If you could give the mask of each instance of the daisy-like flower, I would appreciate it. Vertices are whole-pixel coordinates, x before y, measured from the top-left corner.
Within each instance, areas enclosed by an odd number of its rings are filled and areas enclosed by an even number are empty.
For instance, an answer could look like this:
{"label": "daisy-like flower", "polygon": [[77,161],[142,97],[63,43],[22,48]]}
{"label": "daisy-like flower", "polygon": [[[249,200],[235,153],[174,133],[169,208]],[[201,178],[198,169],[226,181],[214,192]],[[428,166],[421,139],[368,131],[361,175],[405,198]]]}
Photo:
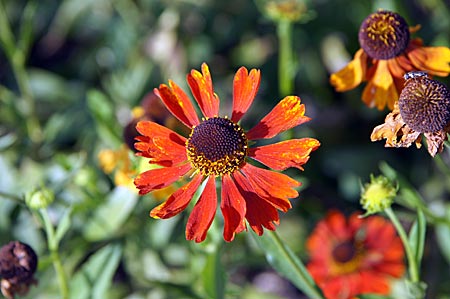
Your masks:
{"label": "daisy-like flower", "polygon": [[362,100],[368,107],[377,107],[380,111],[387,106],[390,110],[394,109],[394,104],[398,99],[404,83],[404,74],[411,71],[426,71],[432,75],[446,77],[450,72],[450,49],[446,47],[424,47],[421,39],[411,39],[409,34],[418,30],[419,26],[409,29],[405,20],[399,14],[384,10],[380,10],[370,15],[362,22],[359,32],[359,41],[361,48],[355,53],[354,58],[348,65],[338,72],[331,75],[330,82],[338,92],[348,91],[355,88],[364,81],[368,82],[362,94]]}
{"label": "daisy-like flower", "polygon": [[349,299],[363,293],[390,294],[390,279],[401,277],[406,269],[403,261],[404,253],[401,240],[397,235],[392,224],[380,216],[370,216],[366,218],[361,218],[356,214],[351,215],[348,219],[341,213],[337,211],[330,211],[325,218],[319,222],[308,239],[306,244],[310,257],[310,261],[307,265],[308,270],[318,285],[324,292],[327,299]]}
{"label": "daisy-like flower", "polygon": [[386,116],[384,124],[375,127],[371,135],[371,140],[375,141],[386,138],[386,147],[408,147],[415,143],[417,148],[421,147],[422,134],[426,137],[429,154],[434,157],[437,153],[442,152],[444,143],[448,138],[447,133],[450,133],[450,91],[445,85],[435,80],[430,79],[426,73],[422,72],[413,72],[405,74],[405,86],[401,93],[398,101],[394,106],[393,111]]}
{"label": "daisy-like flower", "polygon": [[290,198],[298,197],[298,193],[295,189],[300,183],[286,175],[275,171],[255,166],[249,162],[255,160],[274,170],[280,171],[292,166],[302,170],[302,165],[308,161],[310,152],[318,148],[320,144],[315,138],[294,139],[263,146],[250,147],[250,142],[260,139],[272,138],[277,134],[311,120],[304,115],[306,109],[297,96],[289,96],[280,101],[258,124],[248,131],[244,130],[238,123],[249,108],[253,101],[260,84],[260,71],[253,68],[250,72],[242,66],[236,73],[233,84],[233,101],[231,118],[219,116],[219,97],[214,91],[208,65],[202,64],[201,73],[194,69],[187,76],[187,82],[203,115],[200,121],[192,103],[186,93],[171,80],[168,85],[162,84],[154,91],[172,113],[191,130],[188,139],[165,127],[151,121],[142,121],[137,124],[137,129],[141,135],[135,145],[139,155],[150,159],[150,163],[162,166],[142,173],[136,177],[135,183],[141,195],[172,185],[183,177],[190,181],[177,190],[162,204],[153,209],[150,213],[151,217],[164,219],[175,216],[186,208],[198,190],[203,189],[189,217],[186,228],[186,238],[198,242],[203,241],[214,218],[218,202],[216,190],[216,178],[221,180],[220,208],[224,219],[223,237],[228,242],[233,240],[236,233],[246,230],[246,220],[254,231],[261,236],[263,227],[272,231],[279,222],[278,210],[285,212],[291,208]]}

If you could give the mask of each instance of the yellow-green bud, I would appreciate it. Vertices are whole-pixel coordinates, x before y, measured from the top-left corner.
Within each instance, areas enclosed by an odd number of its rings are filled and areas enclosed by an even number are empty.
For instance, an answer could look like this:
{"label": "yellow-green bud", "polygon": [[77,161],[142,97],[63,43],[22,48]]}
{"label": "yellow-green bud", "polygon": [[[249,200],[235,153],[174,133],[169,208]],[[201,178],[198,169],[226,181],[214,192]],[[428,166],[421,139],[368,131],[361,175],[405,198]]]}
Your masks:
{"label": "yellow-green bud", "polygon": [[45,187],[40,188],[33,191],[28,192],[25,196],[25,200],[26,204],[30,209],[37,210],[42,208],[46,208],[49,205],[54,201],[54,193],[49,189]]}
{"label": "yellow-green bud", "polygon": [[382,211],[391,206],[393,202],[397,192],[397,187],[387,178],[383,176],[374,177],[372,174],[370,178],[370,183],[366,183],[361,192],[361,198],[360,202],[362,206],[366,211],[366,215],[374,214]]}

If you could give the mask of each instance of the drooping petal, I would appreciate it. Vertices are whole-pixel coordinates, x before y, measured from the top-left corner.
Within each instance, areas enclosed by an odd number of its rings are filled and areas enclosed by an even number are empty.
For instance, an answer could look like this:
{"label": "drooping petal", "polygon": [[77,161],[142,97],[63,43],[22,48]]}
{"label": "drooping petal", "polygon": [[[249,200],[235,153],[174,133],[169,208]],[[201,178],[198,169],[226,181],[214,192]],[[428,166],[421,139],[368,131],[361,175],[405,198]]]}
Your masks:
{"label": "drooping petal", "polygon": [[257,167],[247,163],[240,169],[250,183],[257,194],[269,202],[276,208],[284,212],[290,209],[292,206],[288,199],[298,197],[298,192],[292,188],[300,186],[300,183],[286,175]]}
{"label": "drooping petal", "polygon": [[228,173],[222,176],[222,190],[221,209],[224,219],[224,227],[223,236],[225,241],[230,242],[234,239],[235,234],[240,232],[246,229],[245,223],[246,205],[245,200],[242,195],[237,188],[233,180]]}
{"label": "drooping petal", "polygon": [[417,132],[410,128],[403,120],[399,111],[398,102],[395,102],[393,111],[388,114],[385,119],[385,123],[375,127],[370,137],[372,141],[377,141],[382,139],[386,139],[385,147],[409,147],[414,143],[418,149],[421,147],[421,139],[420,132]]}
{"label": "drooping petal", "polygon": [[139,140],[135,145],[135,149],[139,151],[136,155],[150,158],[150,162],[165,166],[172,166],[187,160],[185,144],[186,139],[173,131],[152,121],[140,121],[136,127],[139,133],[143,135],[136,138]]}
{"label": "drooping petal", "polygon": [[164,188],[170,185],[179,179],[188,172],[191,168],[190,162],[180,166],[170,167],[165,167],[156,169],[152,169],[144,172],[140,174],[135,178],[134,183],[139,190],[139,194],[142,195],[155,190]]}
{"label": "drooping petal", "polygon": [[387,105],[390,110],[392,110],[395,102],[397,101],[399,96],[391,74],[389,70],[387,60],[378,60],[376,68],[373,77],[368,80],[368,83],[363,92],[362,99],[365,104],[370,107],[375,107],[380,110],[383,110]]}
{"label": "drooping petal", "polygon": [[205,62],[201,65],[202,70],[202,74],[196,70],[192,70],[190,74],[187,75],[187,81],[194,96],[199,106],[205,117],[210,117],[218,116],[219,108],[219,100],[218,96],[214,92],[212,81],[208,66]]}
{"label": "drooping petal", "polygon": [[172,81],[169,80],[169,86],[162,84],[159,87],[159,89],[154,88],[154,93],[162,100],[168,110],[183,123],[190,128],[194,126],[199,124],[199,120],[194,108],[189,98],[183,90],[177,85]]}
{"label": "drooping petal", "polygon": [[192,199],[200,184],[202,179],[202,175],[196,175],[191,181],[176,191],[163,203],[156,207],[150,212],[150,216],[154,218],[158,218],[165,219],[172,217],[183,211]]}
{"label": "drooping petal", "polygon": [[246,112],[252,103],[254,99],[259,88],[261,76],[260,75],[260,70],[252,69],[248,75],[248,70],[245,67],[241,67],[237,72],[234,78],[233,85],[233,105],[231,121],[238,122]]}
{"label": "drooping petal", "polygon": [[301,139],[295,139],[284,141],[277,143],[258,147],[250,148],[249,151],[249,156],[269,167],[276,170],[284,170],[290,167],[295,167],[303,171],[302,165],[308,161],[310,152],[315,150],[320,146],[320,142],[318,140],[311,138],[303,138]]}
{"label": "drooping petal", "polygon": [[301,104],[301,99],[296,96],[287,96],[282,100],[254,127],[247,132],[247,139],[252,140],[266,138],[271,138],[282,132],[297,126],[310,120],[309,117],[304,116],[305,110],[304,104]]}
{"label": "drooping petal", "polygon": [[434,75],[445,77],[449,75],[450,71],[450,48],[446,47],[416,47],[406,53],[408,57],[412,63],[417,69],[429,72],[429,74]]}
{"label": "drooping petal", "polygon": [[279,224],[279,217],[278,212],[274,206],[264,199],[258,196],[253,190],[253,188],[245,177],[238,171],[235,171],[232,176],[235,180],[236,185],[240,193],[245,200],[246,204],[246,213],[245,217],[248,221],[252,229],[259,235],[263,235],[263,227],[272,231],[276,228],[275,224]]}
{"label": "drooping petal", "polygon": [[332,74],[330,77],[330,85],[334,86],[335,90],[339,92],[346,91],[353,89],[361,83],[365,79],[367,66],[367,62],[368,58],[366,53],[360,48],[355,54],[353,60],[345,67],[336,73]]}
{"label": "drooping petal", "polygon": [[203,241],[206,237],[207,232],[214,218],[216,212],[217,204],[217,196],[216,191],[215,176],[209,176],[205,188],[202,193],[199,199],[194,207],[192,212],[189,217],[186,227],[186,231],[185,232],[187,240],[193,240],[198,243]]}

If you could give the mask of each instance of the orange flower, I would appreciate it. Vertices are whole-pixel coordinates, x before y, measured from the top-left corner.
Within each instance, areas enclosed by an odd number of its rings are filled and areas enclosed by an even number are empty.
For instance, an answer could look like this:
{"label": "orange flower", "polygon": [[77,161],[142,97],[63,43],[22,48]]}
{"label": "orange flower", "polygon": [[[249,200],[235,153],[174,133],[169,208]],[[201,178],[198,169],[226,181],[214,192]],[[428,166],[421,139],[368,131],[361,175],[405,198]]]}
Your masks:
{"label": "orange flower", "polygon": [[404,253],[401,240],[397,235],[392,224],[379,216],[372,216],[365,218],[360,218],[356,213],[346,219],[344,215],[337,211],[330,211],[323,220],[319,222],[307,241],[307,249],[310,255],[310,261],[307,267],[312,276],[327,298],[332,299],[348,299],[364,293],[386,294],[390,292],[389,279],[401,277],[406,269],[403,261]]}
{"label": "orange flower", "polygon": [[415,143],[417,148],[421,147],[422,134],[426,137],[428,150],[429,154],[433,157],[438,153],[442,152],[444,143],[448,138],[448,133],[450,133],[450,90],[443,84],[435,80],[430,79],[426,73],[422,72],[411,72],[404,75],[406,79],[405,86],[400,95],[399,101],[395,103],[393,111],[386,116],[385,123],[375,127],[371,135],[371,141],[375,141],[386,138],[386,147],[408,147]]}
{"label": "orange flower", "polygon": [[355,88],[364,81],[368,82],[362,94],[362,100],[368,107],[376,107],[381,110],[388,106],[392,110],[404,83],[403,75],[408,72],[416,70],[426,71],[432,75],[447,77],[450,72],[450,49],[446,47],[424,47],[420,39],[410,39],[410,33],[417,31],[419,26],[408,29],[407,23],[399,14],[383,10],[377,12],[370,15],[362,22],[359,32],[359,41],[361,48],[356,52],[353,60],[341,70],[331,75],[330,82],[338,92],[348,91]]}
{"label": "orange flower", "polygon": [[204,117],[200,120],[189,98],[183,90],[171,80],[168,85],[162,84],[154,91],[172,113],[191,130],[190,135],[186,138],[163,126],[151,121],[142,121],[137,124],[137,129],[141,135],[135,145],[139,156],[150,158],[150,162],[163,167],[149,170],[137,176],[134,182],[142,195],[171,185],[183,177],[192,179],[175,192],[162,204],[153,209],[150,214],[154,218],[171,218],[185,209],[199,188],[203,190],[191,213],[186,226],[186,239],[200,242],[204,240],[215,215],[217,205],[216,178],[220,178],[222,186],[220,207],[224,218],[224,227],[223,236],[226,241],[232,241],[236,233],[246,230],[245,218],[253,230],[261,236],[264,227],[272,231],[279,222],[278,210],[285,212],[292,207],[289,198],[296,198],[299,194],[295,189],[300,183],[284,174],[257,167],[248,162],[251,158],[275,170],[283,170],[289,167],[302,169],[302,165],[308,161],[310,152],[318,148],[320,144],[317,140],[310,138],[295,139],[264,146],[249,147],[249,141],[271,138],[284,131],[309,121],[308,117],[304,116],[305,108],[297,96],[286,97],[252,129],[245,131],[238,123],[252,103],[260,84],[260,70],[253,69],[249,72],[242,66],[234,76],[232,113],[231,118],[218,116],[219,110],[219,97],[214,93],[211,76],[207,65],[203,63],[201,72],[193,70],[187,76],[187,81]]}

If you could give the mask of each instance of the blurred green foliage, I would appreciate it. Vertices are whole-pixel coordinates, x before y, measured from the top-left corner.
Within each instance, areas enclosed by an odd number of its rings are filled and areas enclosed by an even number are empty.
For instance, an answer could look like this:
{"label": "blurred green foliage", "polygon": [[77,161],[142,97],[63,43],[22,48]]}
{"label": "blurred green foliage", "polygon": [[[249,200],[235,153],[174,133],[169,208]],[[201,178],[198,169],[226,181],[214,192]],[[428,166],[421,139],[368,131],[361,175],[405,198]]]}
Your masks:
{"label": "blurred green foliage", "polygon": [[[144,95],[171,79],[185,87],[185,74],[205,61],[210,67],[216,91],[226,107],[231,107],[232,77],[239,66],[262,69],[262,82],[257,101],[243,121],[245,127],[255,124],[279,99],[277,68],[278,45],[275,26],[252,1],[174,0],[93,0],[31,1],[0,0],[0,244],[17,239],[30,244],[39,254],[39,285],[32,287],[26,298],[62,298],[52,265],[54,261],[41,214],[25,207],[25,193],[44,187],[54,191],[55,200],[46,210],[55,229],[55,239],[64,270],[69,278],[70,298],[268,298],[304,298],[293,286],[275,274],[249,234],[240,234],[233,243],[221,245],[221,221],[217,218],[203,244],[188,243],[184,238],[185,213],[171,220],[150,219],[147,212],[159,202],[150,195],[141,197],[124,187],[116,187],[112,178],[101,171],[97,157],[100,149],[118,149],[123,142],[122,130],[131,118],[131,109],[139,104]],[[293,201],[294,209],[282,217],[279,229],[286,242],[304,260],[304,243],[310,229],[329,208],[337,208],[348,213],[358,209],[360,181],[367,181],[370,174],[379,172],[379,162],[385,161],[402,176],[402,184],[420,196],[428,209],[431,229],[424,250],[423,272],[429,298],[449,298],[450,232],[449,228],[450,160],[448,149],[436,160],[432,160],[424,149],[384,149],[382,143],[371,143],[369,137],[373,127],[383,121],[385,113],[366,108],[360,100],[362,88],[344,93],[335,93],[328,83],[329,74],[344,66],[359,47],[357,37],[360,22],[370,13],[379,8],[393,9],[403,15],[410,25],[421,24],[422,28],[417,35],[428,45],[450,46],[450,4],[448,0],[380,1],[321,0],[308,2],[313,17],[307,23],[294,25],[292,46],[295,51],[295,94],[300,96],[312,121],[296,129],[292,134],[318,138],[323,146],[313,154],[300,178],[296,170],[289,173],[304,183],[301,198]],[[401,219],[407,226],[413,217],[405,202]],[[449,86],[449,78],[437,78]]]}

